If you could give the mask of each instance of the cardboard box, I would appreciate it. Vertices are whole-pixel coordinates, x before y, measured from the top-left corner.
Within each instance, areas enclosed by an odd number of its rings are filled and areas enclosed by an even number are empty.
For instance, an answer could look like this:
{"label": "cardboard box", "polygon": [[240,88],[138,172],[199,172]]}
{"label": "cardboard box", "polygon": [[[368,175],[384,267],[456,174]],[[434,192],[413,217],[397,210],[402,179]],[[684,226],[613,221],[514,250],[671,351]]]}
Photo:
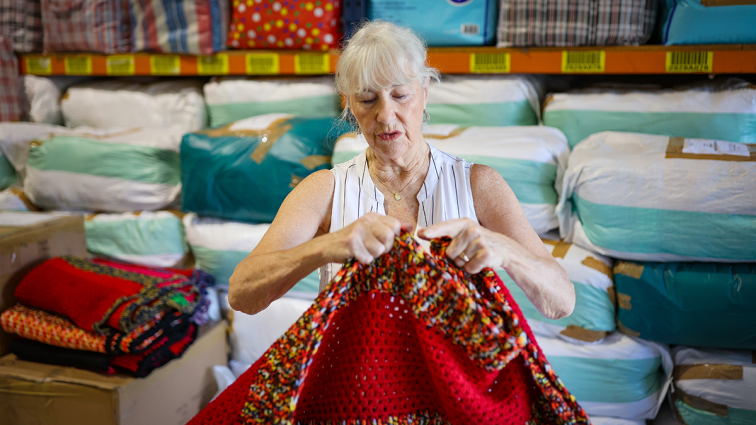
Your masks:
{"label": "cardboard box", "polygon": [[223,321],[201,328],[199,337],[180,359],[174,360],[160,368],[144,379],[133,378],[121,375],[109,376],[83,370],[21,361],[11,354],[0,359],[0,425],[144,425],[184,425],[211,400],[217,390],[212,368],[216,365],[227,365],[226,336],[227,324]]}
{"label": "cardboard box", "polygon": [[[28,272],[49,258],[68,254],[82,256],[87,256],[83,216],[61,213],[42,213],[7,211],[0,211],[0,313],[16,304],[14,291],[22,279]],[[0,328],[0,356],[7,354],[10,336]]]}

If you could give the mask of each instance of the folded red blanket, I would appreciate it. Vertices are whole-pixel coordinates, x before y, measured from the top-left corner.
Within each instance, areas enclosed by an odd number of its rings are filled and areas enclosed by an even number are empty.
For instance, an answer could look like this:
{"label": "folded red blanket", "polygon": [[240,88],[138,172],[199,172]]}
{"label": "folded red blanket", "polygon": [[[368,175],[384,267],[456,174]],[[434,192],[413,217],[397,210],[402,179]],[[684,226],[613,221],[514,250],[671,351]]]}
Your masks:
{"label": "folded red blanket", "polygon": [[503,284],[491,269],[472,276],[450,263],[444,254],[449,238],[434,241],[431,254],[426,253],[406,231],[395,242],[394,249],[367,266],[349,260],[311,307],[244,375],[192,420],[191,424],[253,424],[286,423],[362,424],[373,423],[410,424],[588,424],[587,416],[553,371],[537,344],[520,310]]}
{"label": "folded red blanket", "polygon": [[173,310],[159,312],[154,318],[135,328],[130,332],[124,333],[109,330],[105,335],[83,330],[65,317],[56,314],[18,304],[0,314],[0,324],[6,332],[28,339],[59,347],[110,354],[136,354],[145,351],[159,338],[170,331],[178,325],[177,319],[184,322],[188,321],[188,315]]}
{"label": "folded red blanket", "polygon": [[199,291],[186,276],[169,271],[134,266],[111,262],[94,261],[72,256],[65,256],[47,260],[24,277],[15,292],[16,299],[24,305],[57,313],[65,316],[82,329],[103,334],[108,333],[108,326],[122,332],[129,332],[153,318],[161,312],[174,310],[190,315],[194,311],[199,301]]}
{"label": "folded red blanket", "polygon": [[35,362],[88,369],[109,374],[119,372],[138,377],[146,377],[154,370],[181,356],[196,339],[198,329],[195,324],[185,321],[183,325],[170,334],[165,334],[152,344],[147,351],[139,354],[128,354],[115,356],[87,351],[58,347],[17,337],[12,340],[11,350],[19,359]]}

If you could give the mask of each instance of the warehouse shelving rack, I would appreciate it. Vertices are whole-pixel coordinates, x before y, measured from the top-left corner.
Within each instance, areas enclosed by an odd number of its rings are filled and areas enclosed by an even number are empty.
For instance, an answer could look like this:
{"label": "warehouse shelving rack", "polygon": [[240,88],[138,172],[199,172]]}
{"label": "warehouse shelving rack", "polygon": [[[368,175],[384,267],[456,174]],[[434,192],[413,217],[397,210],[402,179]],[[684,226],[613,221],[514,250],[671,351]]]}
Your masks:
{"label": "warehouse shelving rack", "polygon": [[[429,48],[429,63],[443,73],[452,74],[489,73],[494,74],[517,73],[550,74],[747,74],[756,73],[756,45],[731,45],[689,46],[666,46],[656,45],[609,47],[541,48],[512,48],[504,49],[492,47],[456,48]],[[19,66],[22,74],[45,75],[142,76],[277,75],[313,75],[333,73],[338,59],[338,51],[321,52],[252,50],[248,51],[227,51],[207,56],[138,53],[110,55],[72,53],[68,54],[20,54]]]}

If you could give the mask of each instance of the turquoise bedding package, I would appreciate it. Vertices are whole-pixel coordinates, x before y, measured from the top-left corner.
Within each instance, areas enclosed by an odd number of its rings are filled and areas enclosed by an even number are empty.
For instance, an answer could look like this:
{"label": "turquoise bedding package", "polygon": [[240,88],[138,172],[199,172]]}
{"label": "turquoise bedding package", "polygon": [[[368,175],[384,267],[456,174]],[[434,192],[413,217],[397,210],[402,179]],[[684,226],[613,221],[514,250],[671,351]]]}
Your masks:
{"label": "turquoise bedding package", "polygon": [[398,25],[410,27],[420,35],[429,46],[471,46],[494,45],[496,37],[496,23],[498,11],[498,0],[414,0],[410,1],[388,0],[369,0],[368,17],[372,20],[385,20]]}
{"label": "turquoise bedding package", "polygon": [[663,44],[668,45],[703,44],[749,44],[756,43],[756,2],[750,2],[744,1],[739,3],[713,0],[663,0],[659,18],[662,24],[660,27]]}
{"label": "turquoise bedding package", "polygon": [[617,316],[618,328],[625,333],[648,340],[670,344],[731,349],[756,350],[756,263],[733,264],[723,263],[672,262],[668,263],[634,262],[621,261],[614,269],[614,274],[618,305]]}

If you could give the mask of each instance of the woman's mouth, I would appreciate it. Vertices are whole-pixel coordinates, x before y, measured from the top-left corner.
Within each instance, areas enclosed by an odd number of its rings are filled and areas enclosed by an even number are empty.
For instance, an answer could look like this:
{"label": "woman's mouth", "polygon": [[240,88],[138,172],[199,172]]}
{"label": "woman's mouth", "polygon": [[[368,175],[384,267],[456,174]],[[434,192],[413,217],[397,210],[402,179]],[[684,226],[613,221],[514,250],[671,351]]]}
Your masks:
{"label": "woman's mouth", "polygon": [[385,141],[391,141],[395,140],[401,136],[403,132],[399,131],[393,131],[389,132],[383,132],[378,134],[379,138]]}

